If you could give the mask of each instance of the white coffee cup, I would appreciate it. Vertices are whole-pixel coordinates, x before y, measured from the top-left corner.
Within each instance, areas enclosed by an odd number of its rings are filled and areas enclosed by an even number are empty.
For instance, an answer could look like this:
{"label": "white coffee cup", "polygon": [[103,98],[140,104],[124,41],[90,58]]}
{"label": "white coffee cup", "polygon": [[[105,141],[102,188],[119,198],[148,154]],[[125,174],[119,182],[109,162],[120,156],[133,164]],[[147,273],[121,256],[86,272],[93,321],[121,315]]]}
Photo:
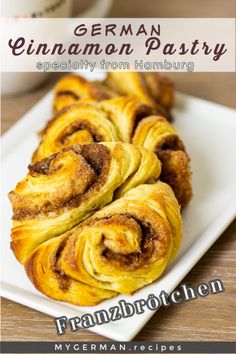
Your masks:
{"label": "white coffee cup", "polygon": [[59,0],[19,0],[21,1],[13,0],[2,1],[2,17],[7,18],[23,18],[46,17],[69,17],[71,9],[71,1]]}
{"label": "white coffee cup", "polygon": [[[45,17],[52,18],[67,18],[71,16],[73,1],[71,0],[7,0],[2,2],[2,13],[1,17],[10,19],[23,18]],[[8,72],[6,73],[2,73],[1,82],[2,93],[5,94],[18,93],[30,90],[41,84],[51,73],[25,72]],[[90,18],[94,17],[101,18],[106,16],[112,4],[113,0],[97,0],[83,12],[77,14],[76,16]]]}

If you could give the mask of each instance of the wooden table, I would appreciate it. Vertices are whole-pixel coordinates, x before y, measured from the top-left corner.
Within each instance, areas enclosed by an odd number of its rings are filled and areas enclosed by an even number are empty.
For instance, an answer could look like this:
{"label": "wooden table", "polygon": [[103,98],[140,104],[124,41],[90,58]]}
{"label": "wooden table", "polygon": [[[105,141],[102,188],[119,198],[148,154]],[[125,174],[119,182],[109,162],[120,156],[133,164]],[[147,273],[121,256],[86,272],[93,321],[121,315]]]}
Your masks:
{"label": "wooden table", "polygon": [[[217,295],[212,295],[176,306],[160,309],[137,336],[135,340],[197,340],[235,340],[236,306],[235,298],[236,294],[236,278],[235,274],[236,264],[236,220],[229,227],[214,245],[190,272],[183,282],[195,287],[200,283],[205,282],[218,278],[224,282],[225,292]],[[2,340],[36,340],[93,341],[106,339],[89,331],[83,330],[73,333],[69,332],[62,337],[58,338],[52,318],[46,315],[6,299],[2,299]],[[236,12],[236,4],[235,0],[223,1],[204,1],[204,6],[199,6],[199,2],[192,0],[177,1],[173,0],[149,0],[145,2],[138,0],[118,0],[111,11],[110,17],[223,17],[234,17]],[[235,94],[236,90],[236,74],[228,73],[178,73],[173,75],[178,90],[236,108]],[[2,97],[2,129],[4,133],[11,126],[51,88],[57,75],[54,75],[53,80],[45,84],[33,92],[16,96]]]}

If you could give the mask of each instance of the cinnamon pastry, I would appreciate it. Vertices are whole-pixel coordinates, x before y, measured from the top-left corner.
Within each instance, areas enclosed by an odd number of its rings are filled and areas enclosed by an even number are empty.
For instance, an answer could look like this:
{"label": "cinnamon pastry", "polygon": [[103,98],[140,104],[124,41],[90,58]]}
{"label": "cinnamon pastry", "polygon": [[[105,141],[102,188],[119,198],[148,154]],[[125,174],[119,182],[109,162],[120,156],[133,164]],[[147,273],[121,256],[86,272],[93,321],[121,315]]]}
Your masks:
{"label": "cinnamon pastry", "polygon": [[174,103],[174,91],[173,82],[166,76],[162,74],[158,73],[130,72],[117,72],[109,72],[105,81],[106,85],[121,95],[125,95],[134,96],[138,98],[141,102],[150,106],[154,108],[157,114],[163,115],[165,118],[170,119],[170,110]]}
{"label": "cinnamon pastry", "polygon": [[154,183],[160,174],[161,166],[155,154],[144,149],[144,148],[118,142],[114,143],[74,145],[44,159],[29,167],[29,173],[16,187],[13,191],[9,193],[9,198],[12,204],[14,214],[13,218],[12,241],[11,246],[16,258],[24,264],[26,260],[37,246],[49,239],[62,234],[90,216],[96,211],[127,191],[141,183]]}
{"label": "cinnamon pastry", "polygon": [[160,181],[151,185],[141,185],[128,191],[124,196],[105,207],[81,224],[59,237],[48,240],[35,249],[25,263],[26,272],[37,289],[48,296],[57,300],[64,301],[77,305],[94,305],[106,298],[112,297],[119,293],[130,294],[157,279],[163,272],[168,264],[175,256],[180,246],[182,235],[181,217],[177,201],[170,187]]}
{"label": "cinnamon pastry", "polygon": [[[68,75],[58,82],[55,90],[54,103],[55,117],[50,120],[42,133],[39,146],[35,152],[27,175],[8,196],[13,208],[12,249],[17,259],[23,264],[30,279],[38,290],[52,298],[78,305],[94,305],[105,299],[120,294],[131,294],[159,277],[178,252],[182,237],[182,229],[179,203],[184,206],[192,197],[190,163],[182,141],[174,128],[163,116],[168,118],[173,102],[173,84],[161,74],[137,73],[113,73],[109,74],[104,83],[90,82],[76,75]],[[160,179],[170,185],[156,180]]]}
{"label": "cinnamon pastry", "polygon": [[181,206],[185,206],[190,200],[192,196],[191,176],[190,165],[190,160],[185,150],[184,144],[181,140],[177,131],[163,116],[152,115],[152,107],[142,104],[139,100],[133,97],[121,97],[105,100],[99,103],[100,106],[109,118],[117,128],[119,138],[121,141],[128,142],[142,146],[156,153],[162,163],[162,167],[161,180],[169,184],[172,188]]}
{"label": "cinnamon pastry", "polygon": [[88,81],[78,75],[67,75],[57,82],[54,93],[54,101],[53,105],[54,109],[54,113],[69,105],[79,101],[81,99],[89,99],[97,101],[100,101],[122,95],[137,97],[141,102],[150,106],[155,110],[155,113],[162,115],[170,120],[171,118],[170,110],[174,103],[174,89],[173,82],[165,75],[158,73],[119,72],[109,72],[104,82],[92,81]]}
{"label": "cinnamon pastry", "polygon": [[172,107],[173,107],[174,103],[174,84],[172,80],[167,76],[161,73],[155,72],[144,72],[140,73],[146,83],[145,84],[150,95],[153,99],[161,105],[169,112]]}
{"label": "cinnamon pastry", "polygon": [[73,104],[64,108],[55,117],[50,120],[41,135],[41,141],[33,156],[32,161],[33,163],[60,151],[64,148],[68,147],[74,144],[79,144],[95,142],[100,142],[119,141],[117,129],[106,117],[103,111],[88,101],[80,101],[80,103]]}
{"label": "cinnamon pastry", "polygon": [[62,79],[58,81],[57,85],[55,86],[54,97],[53,109],[54,113],[56,113],[65,107],[72,104],[77,102],[81,99],[91,99],[97,101],[110,98],[116,96],[116,93],[100,82],[92,82],[88,81],[80,76],[71,74],[72,75],[65,75]]}
{"label": "cinnamon pastry", "polygon": [[140,145],[156,153],[162,163],[162,167],[161,180],[169,184],[172,188],[181,206],[185,206],[192,198],[192,186],[191,181],[190,160],[185,150],[183,143],[174,127],[164,118],[159,116],[151,116],[142,120],[138,125],[133,136],[132,143]]}
{"label": "cinnamon pastry", "polygon": [[171,124],[164,118],[153,114],[155,111],[151,106],[141,103],[139,99],[129,96],[121,96],[99,102],[89,101],[85,101],[66,107],[51,120],[46,127],[43,133],[40,144],[33,156],[32,162],[35,162],[63,149],[75,143],[78,144],[103,141],[119,141],[141,145],[157,154],[163,165],[161,179],[165,182],[171,185],[180,204],[184,206],[189,202],[192,196],[190,161],[183,144],[177,132]]}
{"label": "cinnamon pastry", "polygon": [[102,101],[98,103],[99,107],[104,111],[108,119],[116,126],[118,133],[119,140],[131,143],[134,132],[137,126],[142,119],[154,113],[153,108],[140,102],[137,98],[129,96],[121,96],[119,97]]}

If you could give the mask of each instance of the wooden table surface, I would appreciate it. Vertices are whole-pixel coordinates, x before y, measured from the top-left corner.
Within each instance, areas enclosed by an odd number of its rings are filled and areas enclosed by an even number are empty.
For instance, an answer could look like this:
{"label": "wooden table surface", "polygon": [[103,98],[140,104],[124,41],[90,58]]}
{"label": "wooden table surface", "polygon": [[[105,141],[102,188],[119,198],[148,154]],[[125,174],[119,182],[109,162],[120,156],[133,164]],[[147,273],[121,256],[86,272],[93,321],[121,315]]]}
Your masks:
{"label": "wooden table surface", "polygon": [[[206,282],[217,278],[221,279],[225,287],[225,292],[217,295],[212,295],[179,305],[160,309],[142,330],[135,339],[140,340],[222,340],[235,340],[236,325],[236,278],[235,274],[236,264],[236,221],[234,221],[211,248],[191,271],[183,281],[194,288],[200,283]],[[73,333],[69,332],[62,337],[58,338],[52,318],[46,315],[6,299],[2,299],[2,340],[61,340],[86,341],[107,340],[100,336],[85,330]],[[173,0],[147,0],[144,7],[144,1],[118,0],[111,11],[110,17],[223,17],[235,17],[236,4],[234,0],[224,1],[214,0],[202,1],[203,6],[199,6],[199,2],[188,0],[177,1]],[[206,99],[236,108],[235,94],[236,90],[236,74],[230,73],[180,73],[172,74],[178,90]],[[2,97],[2,131],[5,132],[51,88],[58,75],[54,74],[51,80],[32,92],[25,94]]]}

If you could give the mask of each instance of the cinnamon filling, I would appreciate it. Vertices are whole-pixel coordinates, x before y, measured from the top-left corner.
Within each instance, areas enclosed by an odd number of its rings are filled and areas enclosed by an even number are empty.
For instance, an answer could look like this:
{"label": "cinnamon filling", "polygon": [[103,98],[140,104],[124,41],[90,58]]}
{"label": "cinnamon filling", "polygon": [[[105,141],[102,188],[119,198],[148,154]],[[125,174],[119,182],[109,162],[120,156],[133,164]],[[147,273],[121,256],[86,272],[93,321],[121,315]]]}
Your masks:
{"label": "cinnamon filling", "polygon": [[[58,156],[58,153],[56,153],[42,160],[37,162],[33,165],[29,165],[28,168],[31,175],[34,175],[35,173],[39,174],[48,175],[53,173],[57,171],[54,168],[52,171],[51,167],[51,164],[54,159]],[[57,170],[61,167],[59,166],[58,165]]]}
{"label": "cinnamon filling", "polygon": [[[175,151],[180,150],[185,151],[184,146],[182,142],[178,136],[174,135],[171,135],[166,137],[156,145],[155,151],[157,154],[162,151],[165,150],[170,150]],[[158,156],[159,158],[159,155]]]}
{"label": "cinnamon filling", "polygon": [[69,105],[64,107],[55,114],[47,123],[45,127],[41,132],[40,134],[42,135],[46,134],[47,130],[49,129],[54,122],[56,120],[61,116],[74,107],[76,107],[77,103],[73,103]]}
{"label": "cinnamon filling", "polygon": [[93,83],[92,85],[91,83],[89,87],[90,89],[91,96],[94,100],[99,101],[100,101],[108,99],[112,97],[112,95],[107,92],[106,88],[102,87],[103,86],[99,83]]}
{"label": "cinnamon filling", "polygon": [[142,119],[146,118],[151,115],[155,113],[153,108],[150,106],[143,104],[141,106],[140,104],[134,113],[134,123],[132,132],[131,136],[133,136],[135,130],[138,124]]}
{"label": "cinnamon filling", "polygon": [[63,240],[59,246],[55,255],[55,259],[53,260],[52,269],[56,276],[58,283],[59,288],[63,291],[66,292],[68,289],[70,285],[71,281],[70,277],[68,277],[65,273],[61,271],[59,266],[60,256],[65,246],[67,239]]}
{"label": "cinnamon filling", "polygon": [[157,235],[152,228],[151,224],[137,219],[130,215],[126,214],[122,214],[136,222],[141,230],[142,236],[140,246],[140,252],[133,252],[129,254],[123,254],[119,252],[115,252],[109,249],[110,248],[105,248],[102,254],[103,258],[104,257],[112,263],[119,268],[123,267],[131,271],[142,267],[149,263],[151,258],[155,257],[156,254],[160,253],[160,247],[159,243],[157,239]]}
{"label": "cinnamon filling", "polygon": [[85,162],[84,163],[89,165],[92,170],[95,174],[93,178],[91,177],[90,181],[87,181],[87,185],[83,193],[75,196],[72,196],[70,200],[55,206],[55,203],[45,204],[40,209],[40,204],[33,210],[27,207],[27,202],[22,202],[21,206],[14,209],[14,215],[13,219],[18,220],[28,216],[32,216],[37,215],[43,212],[53,212],[65,207],[77,207],[85,200],[89,198],[88,193],[95,193],[95,190],[105,183],[109,170],[111,159],[110,151],[106,146],[98,144],[86,144],[82,145],[73,145],[65,149],[61,152],[54,154],[49,157],[42,160],[29,167],[30,175],[38,174],[49,175],[54,173],[58,169],[60,169],[60,165],[55,168],[52,167],[52,161],[59,155],[66,151],[71,150],[76,154],[80,155],[84,158]]}
{"label": "cinnamon filling", "polygon": [[67,137],[71,135],[80,130],[87,130],[90,134],[91,135],[94,142],[100,142],[106,140],[99,134],[97,134],[96,129],[91,126],[86,122],[81,123],[75,122],[74,123],[68,126],[65,130],[62,139],[61,137],[61,142],[63,145],[66,141]]}
{"label": "cinnamon filling", "polygon": [[65,91],[61,91],[57,93],[57,96],[68,96],[68,95],[72,97],[76,100],[79,100],[80,98],[80,96],[75,93],[75,92],[67,90],[63,90]]}

